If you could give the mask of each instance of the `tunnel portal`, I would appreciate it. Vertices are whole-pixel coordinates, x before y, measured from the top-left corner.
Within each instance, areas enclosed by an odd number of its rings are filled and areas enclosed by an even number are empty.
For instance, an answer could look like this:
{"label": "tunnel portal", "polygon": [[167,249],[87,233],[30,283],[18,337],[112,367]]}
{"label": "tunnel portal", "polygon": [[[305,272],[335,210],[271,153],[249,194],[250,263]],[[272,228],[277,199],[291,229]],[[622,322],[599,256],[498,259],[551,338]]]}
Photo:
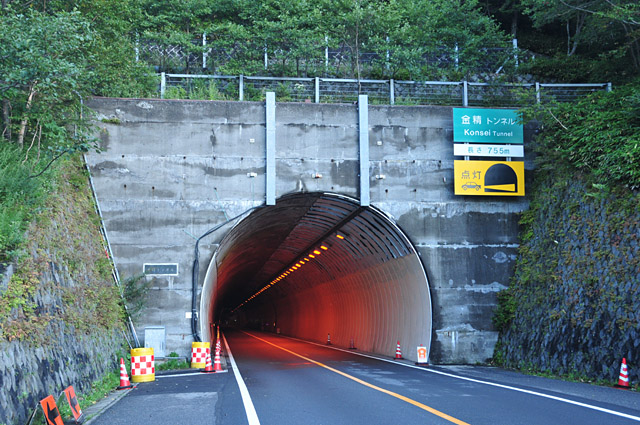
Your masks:
{"label": "tunnel portal", "polygon": [[347,347],[353,343],[359,350],[393,356],[399,340],[405,357],[413,360],[418,344],[430,347],[432,319],[430,294],[426,273],[414,247],[406,236],[385,213],[373,207],[363,207],[353,198],[330,193],[297,193],[281,197],[274,206],[262,207],[250,213],[235,225],[222,240],[209,265],[205,280],[201,302],[201,334],[209,336],[209,323],[224,321],[313,341],[325,343],[329,334],[333,345]]}

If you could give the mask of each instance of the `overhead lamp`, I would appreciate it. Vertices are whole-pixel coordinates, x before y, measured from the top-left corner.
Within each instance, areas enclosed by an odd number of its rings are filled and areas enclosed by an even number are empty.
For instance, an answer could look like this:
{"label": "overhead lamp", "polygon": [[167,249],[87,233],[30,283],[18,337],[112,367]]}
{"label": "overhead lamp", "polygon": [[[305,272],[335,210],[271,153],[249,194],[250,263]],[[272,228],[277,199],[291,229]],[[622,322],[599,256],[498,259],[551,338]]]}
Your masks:
{"label": "overhead lamp", "polygon": [[328,250],[328,247],[324,246],[326,245],[322,245],[319,247],[323,250]]}
{"label": "overhead lamp", "polygon": [[340,234],[336,234],[336,237],[339,239],[343,240],[346,238]]}

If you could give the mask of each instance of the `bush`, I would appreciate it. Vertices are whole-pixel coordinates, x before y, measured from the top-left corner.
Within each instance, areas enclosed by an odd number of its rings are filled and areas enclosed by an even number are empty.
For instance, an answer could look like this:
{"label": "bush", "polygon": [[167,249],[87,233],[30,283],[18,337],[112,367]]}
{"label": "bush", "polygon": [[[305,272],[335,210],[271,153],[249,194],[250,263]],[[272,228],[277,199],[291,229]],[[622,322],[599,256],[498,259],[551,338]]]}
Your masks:
{"label": "bush", "polygon": [[45,185],[48,181],[44,178],[31,178],[29,167],[32,163],[28,161],[23,164],[23,155],[19,150],[9,143],[0,143],[0,261],[7,261],[12,259],[23,240],[23,236],[31,218],[43,206],[45,198]]}

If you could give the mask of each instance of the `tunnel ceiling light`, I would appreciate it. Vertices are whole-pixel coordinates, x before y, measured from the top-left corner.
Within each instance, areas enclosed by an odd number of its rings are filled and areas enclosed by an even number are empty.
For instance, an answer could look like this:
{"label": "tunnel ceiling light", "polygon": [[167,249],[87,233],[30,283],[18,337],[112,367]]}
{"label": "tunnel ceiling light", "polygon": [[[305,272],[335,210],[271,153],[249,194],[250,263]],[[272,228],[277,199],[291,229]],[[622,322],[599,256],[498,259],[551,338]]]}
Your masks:
{"label": "tunnel ceiling light", "polygon": [[345,238],[345,237],[339,234],[336,234],[336,237],[339,239],[344,240]]}
{"label": "tunnel ceiling light", "polygon": [[310,259],[311,258],[315,258],[316,257],[312,254],[309,254]]}
{"label": "tunnel ceiling light", "polygon": [[307,262],[311,261],[306,257],[303,259]]}
{"label": "tunnel ceiling light", "polygon": [[315,255],[319,255],[322,253],[318,250],[314,250],[313,252]]}
{"label": "tunnel ceiling light", "polygon": [[328,250],[328,247],[324,245],[322,245],[319,247],[323,250]]}

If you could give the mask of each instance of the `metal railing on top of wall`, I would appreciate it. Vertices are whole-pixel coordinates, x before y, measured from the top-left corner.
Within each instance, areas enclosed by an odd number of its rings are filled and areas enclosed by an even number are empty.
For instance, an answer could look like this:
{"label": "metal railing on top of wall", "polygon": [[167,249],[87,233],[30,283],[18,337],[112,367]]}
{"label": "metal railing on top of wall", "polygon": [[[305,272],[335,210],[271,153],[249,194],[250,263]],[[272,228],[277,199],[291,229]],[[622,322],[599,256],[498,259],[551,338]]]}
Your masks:
{"label": "metal railing on top of wall", "polygon": [[516,107],[535,102],[539,103],[552,101],[571,102],[597,91],[611,91],[612,83],[575,84],[549,83],[537,83],[504,84],[461,81],[453,82],[427,81],[369,80],[324,78],[299,78],[277,77],[175,74],[160,73],[160,98],[186,98],[224,100],[264,100],[265,92],[274,90],[279,101],[292,101],[320,103],[349,103],[356,102],[359,94],[367,94],[371,104],[491,106]]}

